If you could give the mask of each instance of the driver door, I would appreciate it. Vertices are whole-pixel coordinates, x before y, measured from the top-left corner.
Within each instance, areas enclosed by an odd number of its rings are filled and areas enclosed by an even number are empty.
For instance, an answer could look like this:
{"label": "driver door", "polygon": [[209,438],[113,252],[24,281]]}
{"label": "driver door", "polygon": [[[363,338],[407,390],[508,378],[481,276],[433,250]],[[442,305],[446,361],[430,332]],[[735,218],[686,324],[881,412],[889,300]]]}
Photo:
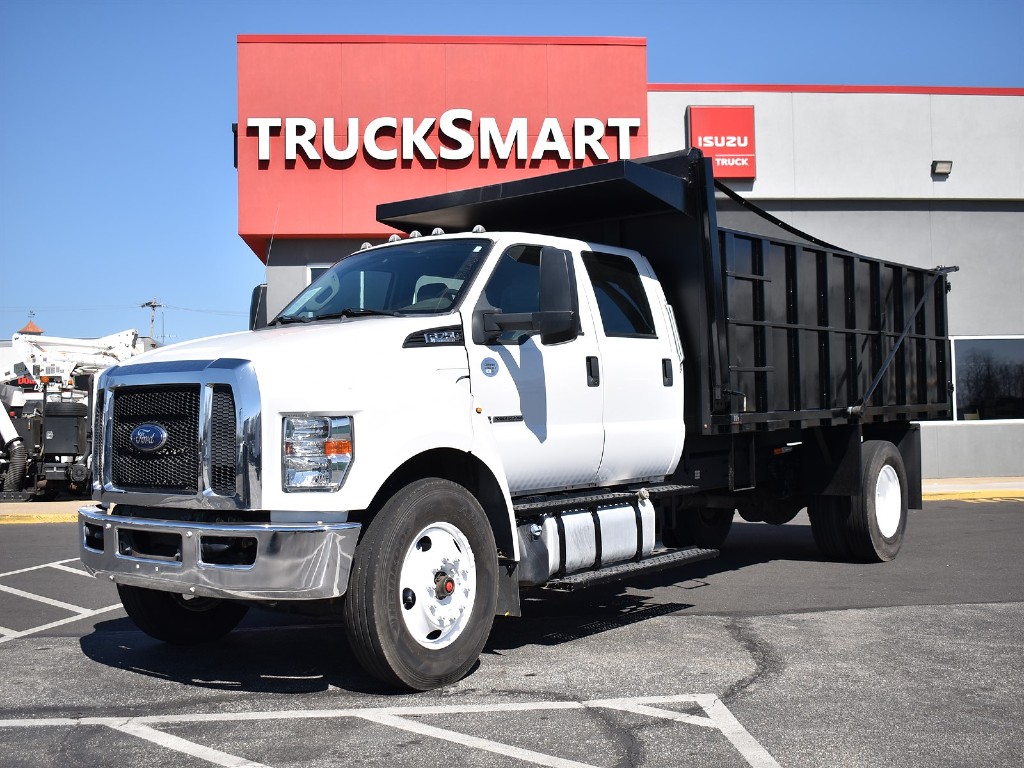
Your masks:
{"label": "driver door", "polygon": [[[603,396],[599,383],[590,374],[597,362],[598,351],[591,313],[586,307],[585,292],[577,287],[581,303],[581,334],[567,343],[542,345],[538,334],[531,331],[506,331],[492,344],[468,342],[471,386],[478,405],[489,419],[504,465],[510,489],[514,493],[593,484],[597,479],[604,447]],[[530,313],[539,310],[540,245],[524,244],[509,246],[500,258],[481,297],[481,303],[506,313]],[[586,271],[578,269],[576,281]]]}

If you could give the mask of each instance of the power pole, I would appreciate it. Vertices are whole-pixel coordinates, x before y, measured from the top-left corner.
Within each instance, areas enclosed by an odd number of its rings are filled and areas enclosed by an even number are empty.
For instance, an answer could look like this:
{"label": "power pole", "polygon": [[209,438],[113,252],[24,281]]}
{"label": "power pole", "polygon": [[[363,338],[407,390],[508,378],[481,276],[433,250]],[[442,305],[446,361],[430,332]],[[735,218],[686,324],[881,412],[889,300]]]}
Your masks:
{"label": "power pole", "polygon": [[150,308],[151,312],[149,332],[149,338],[154,338],[155,312],[157,308],[163,308],[165,305],[155,298],[140,305],[143,308]]}

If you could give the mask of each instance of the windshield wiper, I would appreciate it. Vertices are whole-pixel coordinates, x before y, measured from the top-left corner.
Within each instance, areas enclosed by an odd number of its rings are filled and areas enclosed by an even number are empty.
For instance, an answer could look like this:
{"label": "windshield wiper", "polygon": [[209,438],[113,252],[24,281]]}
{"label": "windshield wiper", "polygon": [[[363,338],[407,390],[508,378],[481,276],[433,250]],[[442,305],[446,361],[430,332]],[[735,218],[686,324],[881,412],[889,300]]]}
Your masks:
{"label": "windshield wiper", "polygon": [[271,321],[268,326],[282,325],[296,323],[307,323],[316,318],[305,316],[289,316],[280,316]]}
{"label": "windshield wiper", "polygon": [[376,316],[400,316],[399,312],[348,307],[338,311],[311,316],[297,315],[288,315],[280,316],[267,325],[273,326],[297,323],[308,323],[321,320],[351,317]]}
{"label": "windshield wiper", "polygon": [[399,312],[348,307],[339,311],[317,315],[311,319],[318,320],[351,317],[376,316],[391,316],[395,317],[399,316]]}

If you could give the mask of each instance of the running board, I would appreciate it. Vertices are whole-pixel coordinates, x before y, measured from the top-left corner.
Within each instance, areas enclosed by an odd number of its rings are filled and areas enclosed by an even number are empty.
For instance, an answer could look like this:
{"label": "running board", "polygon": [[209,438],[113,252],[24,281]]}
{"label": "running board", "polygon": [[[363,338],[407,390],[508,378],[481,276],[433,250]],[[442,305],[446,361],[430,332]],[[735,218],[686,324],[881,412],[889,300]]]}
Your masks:
{"label": "running board", "polygon": [[585,491],[545,496],[529,496],[516,499],[513,504],[516,517],[521,518],[541,513],[555,513],[568,510],[583,509],[624,501],[636,500],[641,490],[646,490],[650,497],[657,498],[662,496],[677,495],[698,490],[696,486],[662,483],[641,486],[633,490],[607,491]]}
{"label": "running board", "polygon": [[544,589],[568,592],[625,579],[632,576],[650,573],[682,565],[717,558],[720,550],[691,547],[668,551],[637,561],[629,561],[604,567],[598,570],[585,571],[551,579],[543,585]]}

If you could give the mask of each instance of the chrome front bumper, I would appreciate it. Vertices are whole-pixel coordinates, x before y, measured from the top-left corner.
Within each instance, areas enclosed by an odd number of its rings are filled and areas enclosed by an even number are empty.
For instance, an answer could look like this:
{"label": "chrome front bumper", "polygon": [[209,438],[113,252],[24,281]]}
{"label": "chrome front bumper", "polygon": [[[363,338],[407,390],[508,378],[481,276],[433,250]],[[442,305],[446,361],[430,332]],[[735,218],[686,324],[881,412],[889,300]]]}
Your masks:
{"label": "chrome front bumper", "polygon": [[[337,598],[345,592],[360,529],[359,523],[274,525],[268,524],[220,525],[120,517],[97,507],[80,508],[78,516],[82,562],[90,573],[115,583],[201,596],[272,601]],[[243,563],[211,562],[223,558],[216,554],[234,546],[244,552]]]}

